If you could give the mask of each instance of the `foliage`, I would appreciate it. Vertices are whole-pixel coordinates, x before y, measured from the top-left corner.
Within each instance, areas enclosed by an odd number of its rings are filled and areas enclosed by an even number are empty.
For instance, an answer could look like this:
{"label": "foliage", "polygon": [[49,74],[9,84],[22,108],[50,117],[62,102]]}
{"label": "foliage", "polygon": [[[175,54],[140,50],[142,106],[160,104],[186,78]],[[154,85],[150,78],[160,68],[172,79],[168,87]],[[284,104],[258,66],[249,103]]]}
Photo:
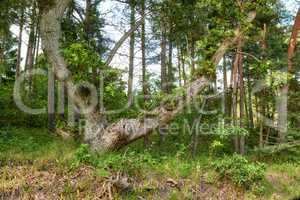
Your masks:
{"label": "foliage", "polygon": [[264,164],[260,163],[250,163],[245,157],[235,154],[232,156],[226,156],[222,159],[218,159],[212,163],[212,165],[216,171],[218,171],[222,177],[231,180],[234,184],[248,188],[253,184],[259,181],[263,180],[263,179],[265,175],[266,166]]}
{"label": "foliage", "polygon": [[300,152],[300,144],[294,144],[290,143],[292,144],[281,144],[274,146],[270,146],[258,149],[255,149],[253,153],[254,155],[257,159],[272,162],[287,162],[300,163],[300,158],[299,160]]}
{"label": "foliage", "polygon": [[247,136],[249,134],[248,130],[247,130],[244,128],[242,128],[238,126],[231,126],[227,127],[218,127],[216,130],[216,134],[222,139],[228,139],[233,136]]}
{"label": "foliage", "polygon": [[90,47],[85,43],[80,42],[78,43],[74,43],[72,44],[68,47],[63,50],[63,52],[64,56],[70,67],[70,69],[75,78],[75,80],[89,80],[90,72],[89,72],[91,68],[95,68],[99,69],[103,68],[103,63],[100,58],[98,53],[96,52]]}
{"label": "foliage", "polygon": [[72,163],[72,167],[75,168],[79,166],[80,164],[95,165],[96,160],[91,153],[89,149],[88,145],[84,144],[81,144],[79,148],[76,151],[74,155],[74,159]]}

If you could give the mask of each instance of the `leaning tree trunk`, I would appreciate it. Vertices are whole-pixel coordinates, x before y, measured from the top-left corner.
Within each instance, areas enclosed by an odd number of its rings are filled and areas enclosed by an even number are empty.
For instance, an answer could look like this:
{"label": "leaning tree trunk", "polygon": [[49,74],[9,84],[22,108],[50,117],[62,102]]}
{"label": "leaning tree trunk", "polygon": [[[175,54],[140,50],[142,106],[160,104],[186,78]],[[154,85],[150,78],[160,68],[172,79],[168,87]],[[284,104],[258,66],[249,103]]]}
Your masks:
{"label": "leaning tree trunk", "polygon": [[[170,109],[168,106],[162,105],[152,111],[149,117],[145,116],[137,119],[123,119],[116,123],[115,123],[104,129],[99,122],[100,118],[96,112],[89,113],[85,115],[86,120],[85,135],[85,141],[90,144],[91,148],[96,151],[103,152],[110,151],[118,149],[131,142],[151,133],[155,129],[162,125],[169,123],[174,117],[183,110],[186,104],[191,102],[208,83],[207,79],[202,76],[187,86],[185,95],[179,96],[176,100],[176,106]],[[80,96],[75,91],[70,72],[68,71],[66,62],[59,52],[59,43],[61,32],[60,21],[64,13],[64,12],[71,0],[54,0],[53,5],[46,5],[40,1],[40,8],[42,9],[41,34],[44,52],[45,52],[53,68],[57,78],[61,81],[65,82],[69,96],[81,108],[85,108],[86,106],[81,100]],[[236,41],[236,38],[232,38],[230,44],[227,40],[226,44],[223,43],[219,50],[216,53],[215,58],[222,58],[225,47],[226,48]],[[218,64],[221,59],[215,59],[213,64]],[[237,34],[238,37],[241,34]]]}

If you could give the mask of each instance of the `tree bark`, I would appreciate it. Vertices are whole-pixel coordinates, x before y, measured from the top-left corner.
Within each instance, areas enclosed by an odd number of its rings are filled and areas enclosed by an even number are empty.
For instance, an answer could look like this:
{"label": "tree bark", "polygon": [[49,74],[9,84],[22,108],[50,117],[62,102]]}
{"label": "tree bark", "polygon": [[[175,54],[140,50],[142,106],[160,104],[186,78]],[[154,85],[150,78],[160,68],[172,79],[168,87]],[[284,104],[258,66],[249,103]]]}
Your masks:
{"label": "tree bark", "polygon": [[190,49],[191,53],[191,61],[192,59],[191,66],[191,77],[192,75],[192,78],[195,73],[195,69],[196,71],[195,66],[195,41],[196,40],[192,39],[191,44],[191,51]]}
{"label": "tree bark", "polygon": [[19,35],[17,56],[16,71],[16,78],[18,78],[20,74],[21,60],[22,44],[23,36],[24,20],[24,10],[25,9],[21,8],[21,15],[19,25]]}
{"label": "tree bark", "polygon": [[223,59],[223,77],[224,95],[224,109],[225,123],[225,127],[229,125],[230,125],[231,109],[231,100],[232,94],[231,96],[231,91],[228,86],[227,70],[227,66],[226,57],[224,54]]}
{"label": "tree bark", "polygon": [[181,49],[181,54],[180,52],[181,60],[182,74],[182,76],[184,85],[185,87],[187,83],[187,79],[185,67],[185,61],[184,56],[183,49]]}
{"label": "tree bark", "polygon": [[[128,94],[128,99],[129,105],[132,105],[133,101],[133,82],[134,64],[134,59],[135,41],[135,33],[133,32],[130,37],[130,41],[129,58],[129,66],[128,83],[128,91],[127,96]],[[130,15],[130,22],[131,28],[132,30],[135,26],[135,4],[134,0],[131,0],[130,3],[131,14]]]}
{"label": "tree bark", "polygon": [[50,133],[54,133],[55,131],[56,124],[55,123],[55,75],[52,67],[49,67],[48,72],[48,130]]}
{"label": "tree bark", "polygon": [[247,77],[248,81],[247,79],[248,86],[247,84],[248,90],[248,102],[249,118],[249,128],[252,129],[254,128],[254,122],[253,111],[252,96],[252,87],[250,78],[250,74],[248,73]]}
{"label": "tree bark", "polygon": [[[116,150],[131,142],[147,135],[160,126],[168,123],[178,114],[184,109],[185,105],[191,102],[206,86],[208,82],[206,78],[202,77],[197,79],[186,87],[186,94],[183,96],[178,96],[176,106],[172,109],[166,108],[165,105],[160,106],[151,112],[151,117],[143,117],[136,119],[123,119],[105,128],[99,122],[99,116],[97,113],[93,112],[85,114],[86,121],[85,130],[85,140],[95,151],[104,152]],[[44,52],[45,52],[51,64],[58,79],[65,82],[66,84],[69,96],[83,109],[86,105],[80,100],[80,96],[76,95],[70,72],[67,70],[65,61],[59,52],[59,41],[61,33],[60,21],[68,4],[70,3],[70,0],[54,0],[54,4],[46,9],[43,9],[41,24],[41,33]],[[214,64],[218,64],[221,60],[215,60]],[[219,47],[224,49],[224,46]],[[235,37],[231,40],[234,41]]]}
{"label": "tree bark", "polygon": [[56,98],[58,98],[57,107],[57,112],[60,116],[60,117],[62,120],[65,119],[65,84],[62,82],[58,81],[57,88],[58,92],[57,90],[58,97]]}
{"label": "tree bark", "polygon": [[[243,55],[239,54],[239,77],[240,95],[239,103],[240,107],[240,128],[244,128],[244,120],[245,114],[244,112],[245,108],[245,104],[244,106],[245,101],[244,94],[245,96],[244,81],[243,63]],[[239,152],[241,155],[245,154],[245,136],[240,136],[239,143]],[[242,39],[241,39],[240,43],[242,43]],[[241,50],[243,49],[240,46]]]}
{"label": "tree bark", "polygon": [[[234,63],[233,73],[232,76],[233,84],[232,101],[232,115],[233,125],[236,126],[237,124],[237,97],[238,93],[237,84],[237,75],[236,70],[238,67],[238,59],[239,55],[237,53]],[[239,143],[238,136],[235,136],[234,139],[234,144],[235,152],[239,152]]]}
{"label": "tree bark", "polygon": [[169,41],[169,52],[168,59],[169,57],[168,66],[167,72],[168,88],[168,93],[171,93],[173,85],[174,80],[173,65],[173,43],[170,39]]}
{"label": "tree bark", "polygon": [[167,44],[166,35],[166,31],[164,25],[162,25],[161,30],[162,31],[161,36],[161,68],[161,90],[165,93],[167,93],[167,72],[166,59],[167,47],[166,42]]}
{"label": "tree bark", "polygon": [[[84,38],[85,40],[88,44],[90,48],[95,48],[95,46],[96,45],[92,44],[93,34],[93,26],[94,24],[92,18],[93,20],[93,10],[95,9],[94,6],[97,6],[91,2],[93,1],[91,0],[86,0],[85,14],[84,25],[84,33],[85,31]],[[99,87],[98,81],[97,79],[98,75],[98,71],[96,66],[92,66],[92,81],[94,85],[95,85],[98,90]]]}
{"label": "tree bark", "polygon": [[[287,125],[287,116],[288,108],[287,110],[288,98],[289,85],[287,82],[283,87],[280,92],[280,101],[277,107],[278,113],[278,118],[279,138],[279,142],[282,143],[285,141],[286,133],[288,128]],[[292,32],[289,43],[288,50],[288,73],[291,74],[294,72],[293,65],[293,60],[295,53],[296,48],[297,46],[297,42],[300,26],[300,9],[299,7],[292,30]]]}
{"label": "tree bark", "polygon": [[36,31],[36,3],[37,2],[33,1],[33,5],[32,9],[31,18],[30,30],[28,44],[27,54],[26,58],[25,69],[29,74],[29,97],[32,91],[32,78],[31,74],[33,69],[35,52]]}
{"label": "tree bark", "polygon": [[[145,16],[146,2],[147,1],[143,0],[141,2],[141,15],[142,19],[141,32],[141,42],[142,60],[142,86],[144,102],[146,102],[148,99],[148,88],[147,75],[146,56],[146,21]],[[150,142],[148,136],[145,136],[144,139],[144,146],[147,147],[148,147]],[[145,105],[144,104],[144,109],[146,109]]]}
{"label": "tree bark", "polygon": [[178,45],[177,50],[177,61],[178,75],[179,83],[179,87],[182,87],[182,77],[181,66],[180,49]]}

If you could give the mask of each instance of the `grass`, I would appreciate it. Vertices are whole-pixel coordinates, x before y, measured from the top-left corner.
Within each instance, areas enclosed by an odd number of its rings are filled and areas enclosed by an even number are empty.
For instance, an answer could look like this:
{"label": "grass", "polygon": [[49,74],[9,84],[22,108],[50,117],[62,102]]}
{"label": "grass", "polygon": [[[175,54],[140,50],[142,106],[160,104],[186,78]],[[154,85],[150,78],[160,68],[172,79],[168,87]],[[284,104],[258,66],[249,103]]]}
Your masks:
{"label": "grass", "polygon": [[73,141],[64,141],[57,137],[48,133],[46,129],[7,129],[0,131],[0,166],[13,162],[27,163],[42,162],[49,160],[55,161],[59,163],[63,163],[71,158],[74,152],[78,145]]}
{"label": "grass", "polygon": [[176,143],[173,137],[171,139],[167,138],[162,147],[156,137],[152,138],[154,144],[146,150],[143,146],[143,141],[138,141],[121,151],[103,155],[98,155],[90,152],[87,146],[81,145],[74,141],[66,141],[53,135],[49,135],[47,131],[42,129],[7,129],[0,131],[0,198],[16,195],[22,199],[28,199],[35,195],[51,195],[55,199],[92,199],[106,194],[111,189],[107,181],[107,177],[128,176],[132,187],[128,192],[115,194],[114,199],[135,199],[142,197],[149,199],[214,199],[218,198],[227,199],[240,198],[251,199],[291,199],[300,194],[300,166],[294,163],[266,163],[267,168],[264,180],[247,189],[235,186],[230,180],[224,179],[211,167],[211,163],[217,159],[204,153],[192,159],[186,145]]}

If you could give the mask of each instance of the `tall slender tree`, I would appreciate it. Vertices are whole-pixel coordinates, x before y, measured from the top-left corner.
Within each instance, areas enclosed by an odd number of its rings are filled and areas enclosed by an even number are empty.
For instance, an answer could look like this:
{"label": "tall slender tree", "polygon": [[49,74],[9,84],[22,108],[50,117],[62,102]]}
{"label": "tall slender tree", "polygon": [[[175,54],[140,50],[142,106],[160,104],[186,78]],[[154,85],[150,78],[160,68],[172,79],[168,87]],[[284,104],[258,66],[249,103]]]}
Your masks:
{"label": "tall slender tree", "polygon": [[[130,39],[129,58],[129,65],[128,84],[128,91],[127,93],[128,97],[128,101],[130,105],[133,103],[133,88],[134,70],[134,60],[135,54],[134,56],[135,50],[135,32],[132,32],[131,37],[130,35]],[[135,14],[136,4],[135,0],[130,0],[129,7],[130,5],[130,24],[132,30],[136,25],[136,19]]]}
{"label": "tall slender tree", "polygon": [[21,15],[20,13],[19,24],[19,29],[18,46],[17,56],[16,73],[16,78],[18,78],[20,74],[21,62],[22,45],[23,35],[24,23],[25,19],[24,14],[24,9],[22,6],[20,9]]}

